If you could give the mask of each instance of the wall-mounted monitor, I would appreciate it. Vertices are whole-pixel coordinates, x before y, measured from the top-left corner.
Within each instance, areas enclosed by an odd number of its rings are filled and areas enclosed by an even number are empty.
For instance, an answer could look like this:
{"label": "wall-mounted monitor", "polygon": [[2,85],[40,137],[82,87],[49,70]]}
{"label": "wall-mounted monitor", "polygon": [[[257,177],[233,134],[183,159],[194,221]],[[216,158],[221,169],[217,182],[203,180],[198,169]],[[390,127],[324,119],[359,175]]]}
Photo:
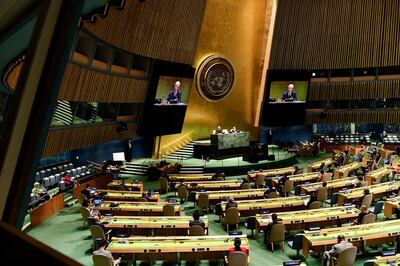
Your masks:
{"label": "wall-mounted monitor", "polygon": [[157,90],[154,104],[161,104],[165,105],[172,104],[186,104],[188,100],[190,87],[191,87],[193,79],[192,78],[188,78],[176,76],[160,76],[158,82]]}
{"label": "wall-mounted monitor", "polygon": [[308,85],[308,81],[272,81],[270,85],[270,91],[268,99],[270,103],[289,103],[296,102],[305,103],[307,99]]}

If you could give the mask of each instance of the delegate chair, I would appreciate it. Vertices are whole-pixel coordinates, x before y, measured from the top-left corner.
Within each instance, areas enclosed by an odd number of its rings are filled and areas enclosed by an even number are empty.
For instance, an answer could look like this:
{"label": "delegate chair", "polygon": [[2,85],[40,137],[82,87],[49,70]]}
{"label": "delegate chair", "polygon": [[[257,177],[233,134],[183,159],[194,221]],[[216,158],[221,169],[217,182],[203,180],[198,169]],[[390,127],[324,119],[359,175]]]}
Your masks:
{"label": "delegate chair", "polygon": [[119,260],[114,264],[113,265],[113,261],[109,258],[105,256],[101,255],[93,255],[92,258],[93,262],[95,266],[115,266],[119,265]]}
{"label": "delegate chair", "polygon": [[356,259],[357,247],[352,247],[348,248],[339,253],[338,258],[331,256],[331,264],[329,265],[346,266],[350,266],[354,265],[355,257]]}
{"label": "delegate chair", "polygon": [[321,206],[321,202],[319,201],[315,201],[311,203],[308,209],[319,209]]}
{"label": "delegate chair", "polygon": [[164,205],[163,208],[163,216],[174,216],[175,214],[175,209],[174,205]]}
{"label": "delegate chair", "polygon": [[191,236],[203,236],[205,235],[205,231],[203,227],[199,225],[193,225],[193,227],[192,225],[188,231],[188,235]]}
{"label": "delegate chair", "polygon": [[294,181],[289,179],[290,180],[288,180],[285,182],[283,191],[285,195],[286,196],[290,195],[289,194],[293,189],[294,185]]}
{"label": "delegate chair", "polygon": [[80,211],[83,221],[83,227],[87,226],[86,225],[87,222],[88,224],[88,219],[90,216],[90,211],[86,208],[82,207],[81,206]]}
{"label": "delegate chair", "polygon": [[82,194],[79,194],[78,196],[78,200],[81,204],[85,201],[87,200],[86,196]]}
{"label": "delegate chair", "polygon": [[216,178],[216,181],[223,181],[226,179],[224,177],[220,176]]}
{"label": "delegate chair", "polygon": [[303,234],[296,234],[293,238],[293,240],[292,241],[288,241],[288,245],[291,249],[296,250],[296,258],[300,257],[299,256],[299,251],[302,250],[303,246]]}
{"label": "delegate chair", "polygon": [[331,199],[328,199],[324,201],[328,204],[330,204],[331,207],[337,204],[338,202],[338,193],[334,193],[331,195]]}
{"label": "delegate chair", "polygon": [[235,251],[228,255],[230,256],[225,256],[225,265],[230,266],[247,266],[248,264],[248,255],[245,253],[240,251]]}
{"label": "delegate chair", "polygon": [[198,208],[202,210],[205,209],[208,213],[209,205],[209,195],[204,193],[200,193],[198,199],[197,204]]}
{"label": "delegate chair", "polygon": [[325,173],[322,179],[322,182],[326,181],[330,181],[332,178],[332,173]]}
{"label": "delegate chair", "polygon": [[322,203],[324,203],[326,199],[327,201],[327,196],[328,192],[326,187],[319,187],[317,190],[317,200]]}
{"label": "delegate chair", "polygon": [[278,193],[274,191],[275,192],[272,192],[268,194],[268,198],[276,198],[280,197]]}
{"label": "delegate chair", "polygon": [[230,209],[229,207],[227,211],[226,209],[224,220],[226,225],[227,233],[229,230],[229,225],[236,225],[236,230],[238,230],[239,219],[240,215],[238,208],[232,207]]}
{"label": "delegate chair", "polygon": [[105,233],[102,227],[101,227],[97,225],[92,225],[88,228],[90,228],[91,235],[93,240],[93,248],[97,247],[96,246],[96,239],[106,239],[106,241],[109,237],[110,232],[111,234],[111,230]]}
{"label": "delegate chair", "polygon": [[[381,212],[382,214],[384,203],[384,201],[378,201],[377,203],[376,201],[374,208],[373,206],[372,210],[370,210],[371,212],[378,216]],[[371,209],[371,208],[372,207],[368,208]]]}
{"label": "delegate chair", "polygon": [[140,197],[138,200],[138,202],[148,202],[148,199],[144,197]]}
{"label": "delegate chair", "polygon": [[240,189],[250,189],[251,187],[250,188],[250,183],[243,183],[240,187]]}
{"label": "delegate chair", "polygon": [[188,199],[189,193],[187,187],[184,185],[180,185],[178,188],[178,195],[177,195],[181,200],[181,202],[185,201],[185,203]]}
{"label": "delegate chair", "polygon": [[265,180],[265,176],[261,175],[257,175],[255,182],[256,189],[257,188],[262,188],[264,186]]}
{"label": "delegate chair", "polygon": [[367,214],[363,217],[362,222],[362,224],[366,224],[373,223],[376,221],[376,215],[372,213],[368,213],[370,214]]}
{"label": "delegate chair", "polygon": [[362,201],[361,205],[365,205],[368,209],[370,207],[372,202],[373,196],[372,194],[369,194],[365,196]]}
{"label": "delegate chair", "polygon": [[301,187],[302,189],[301,185],[297,185],[294,189],[294,194],[295,196],[299,196],[301,193]]}
{"label": "delegate chair", "polygon": [[273,253],[274,251],[274,243],[281,243],[282,248],[282,252],[284,252],[285,231],[285,225],[283,224],[276,224],[272,226],[269,236],[269,238],[268,240],[271,245],[271,249]]}
{"label": "delegate chair", "polygon": [[166,192],[170,191],[169,190],[169,185],[168,181],[165,177],[161,177],[160,180],[160,191],[161,193]]}

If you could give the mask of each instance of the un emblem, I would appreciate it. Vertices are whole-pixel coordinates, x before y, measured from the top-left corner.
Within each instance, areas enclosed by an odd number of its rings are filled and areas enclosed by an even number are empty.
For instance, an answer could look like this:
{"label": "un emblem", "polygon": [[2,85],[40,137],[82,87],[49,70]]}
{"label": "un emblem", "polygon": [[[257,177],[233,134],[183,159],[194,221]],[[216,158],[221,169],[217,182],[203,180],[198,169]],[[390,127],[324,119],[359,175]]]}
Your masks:
{"label": "un emblem", "polygon": [[196,81],[197,88],[201,96],[207,100],[212,101],[216,101],[220,100],[226,96],[230,91],[233,85],[234,79],[234,73],[233,68],[229,61],[221,57],[214,55],[207,58],[201,63],[199,68],[197,72],[197,77]]}

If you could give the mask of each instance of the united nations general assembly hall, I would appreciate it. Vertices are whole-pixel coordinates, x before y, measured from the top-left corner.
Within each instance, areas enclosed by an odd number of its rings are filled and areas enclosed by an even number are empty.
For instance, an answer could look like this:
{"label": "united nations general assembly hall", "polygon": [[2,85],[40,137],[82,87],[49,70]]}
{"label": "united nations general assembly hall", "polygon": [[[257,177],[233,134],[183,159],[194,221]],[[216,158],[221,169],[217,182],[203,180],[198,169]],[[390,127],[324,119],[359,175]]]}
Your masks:
{"label": "united nations general assembly hall", "polygon": [[9,0],[0,0],[0,215],[1,265],[174,266],[373,266],[400,265],[400,0]]}

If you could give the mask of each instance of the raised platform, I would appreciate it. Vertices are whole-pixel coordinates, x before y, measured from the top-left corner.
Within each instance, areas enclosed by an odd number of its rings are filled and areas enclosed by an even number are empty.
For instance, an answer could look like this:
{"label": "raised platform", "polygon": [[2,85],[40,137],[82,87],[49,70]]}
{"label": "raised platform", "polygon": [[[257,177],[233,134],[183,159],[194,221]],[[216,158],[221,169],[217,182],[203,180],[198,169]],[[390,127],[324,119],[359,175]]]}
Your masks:
{"label": "raised platform", "polygon": [[[210,159],[212,160],[207,161],[200,159],[193,158],[185,160],[180,161],[172,160],[165,160],[172,163],[175,162],[182,164],[183,168],[191,168],[189,167],[198,168],[203,168],[203,171],[206,173],[216,172],[218,170],[223,171],[227,175],[239,175],[246,174],[249,170],[264,169],[268,169],[284,167],[290,166],[297,163],[297,160],[295,154],[284,151],[278,148],[274,145],[270,145],[269,148],[270,154],[275,155],[275,160],[264,160],[257,163],[251,163],[243,161],[243,156],[226,159],[216,160]],[[161,160],[150,160],[149,158],[133,159],[131,162],[137,164],[149,165],[150,162],[157,162]]]}

